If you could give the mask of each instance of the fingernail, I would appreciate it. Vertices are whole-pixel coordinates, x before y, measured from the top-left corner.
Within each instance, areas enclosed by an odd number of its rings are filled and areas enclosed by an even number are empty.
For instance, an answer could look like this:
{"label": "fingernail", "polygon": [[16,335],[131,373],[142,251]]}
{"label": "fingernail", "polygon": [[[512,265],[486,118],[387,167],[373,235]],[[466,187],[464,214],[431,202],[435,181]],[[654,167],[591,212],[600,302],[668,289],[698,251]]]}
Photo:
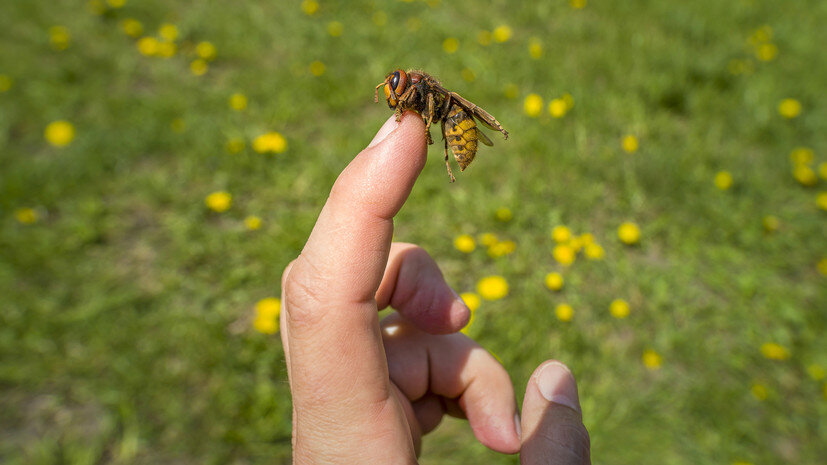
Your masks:
{"label": "fingernail", "polygon": [[537,385],[542,396],[548,401],[566,406],[580,413],[576,384],[573,376],[570,370],[566,366],[559,362],[554,361],[549,363],[541,370],[536,379]]}
{"label": "fingernail", "polygon": [[521,420],[519,414],[520,413],[515,413],[514,418],[515,425],[516,431],[518,438],[522,439]]}
{"label": "fingernail", "polygon": [[382,142],[391,132],[398,127],[400,123],[396,121],[396,117],[394,113],[383,125],[377,133],[370,143],[367,148],[370,148]]}

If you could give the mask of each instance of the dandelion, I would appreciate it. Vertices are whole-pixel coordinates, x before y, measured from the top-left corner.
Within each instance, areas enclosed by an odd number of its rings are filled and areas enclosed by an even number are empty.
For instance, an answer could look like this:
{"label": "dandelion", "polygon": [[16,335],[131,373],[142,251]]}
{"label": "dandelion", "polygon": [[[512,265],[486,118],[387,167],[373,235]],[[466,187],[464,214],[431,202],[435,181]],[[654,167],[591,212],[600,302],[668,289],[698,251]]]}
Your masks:
{"label": "dandelion", "polygon": [[247,97],[241,93],[235,93],[230,96],[229,100],[229,104],[230,108],[236,111],[242,111],[247,108],[248,101]]}
{"label": "dandelion", "polygon": [[325,74],[326,68],[325,64],[323,62],[316,60],[309,65],[309,69],[312,74],[317,77],[321,76]]}
{"label": "dandelion", "polygon": [[793,169],[793,177],[801,184],[808,187],[817,184],[818,181],[818,177],[815,172],[812,168],[806,165],[796,165]]}
{"label": "dandelion", "polygon": [[578,253],[581,251],[584,245],[580,239],[579,237],[575,237],[573,236],[569,242],[568,240],[568,245]]}
{"label": "dandelion", "polygon": [[561,98],[555,98],[550,101],[548,109],[552,117],[557,118],[562,118],[567,112],[569,108],[565,101]]}
{"label": "dandelion", "polygon": [[819,209],[827,211],[827,191],[822,191],[817,194],[816,199],[816,205],[817,205]]}
{"label": "dandelion", "polygon": [[193,60],[190,64],[190,70],[193,75],[197,76],[201,76],[205,74],[208,70],[209,66],[205,60],[200,58]]}
{"label": "dandelion", "polygon": [[216,47],[211,42],[207,41],[203,41],[198,43],[195,50],[197,55],[201,58],[208,61],[215,59],[217,52]]}
{"label": "dandelion", "polygon": [[807,147],[796,147],[790,152],[789,157],[791,162],[796,165],[800,165],[802,164],[807,165],[812,163],[814,158],[814,152],[811,148]]}
{"label": "dandelion", "polygon": [[[818,173],[821,178],[825,180],[827,180],[827,162],[823,162],[818,165]],[[0,76],[0,91],[4,91],[2,83],[2,76]]]}
{"label": "dandelion", "polygon": [[230,207],[232,203],[232,195],[225,191],[217,191],[209,194],[205,199],[205,203],[209,209],[219,213],[227,211]]}
{"label": "dandelion", "polygon": [[817,268],[820,274],[827,276],[827,257],[825,257],[820,260],[817,264]]}
{"label": "dandelion", "polygon": [[248,215],[244,220],[245,227],[249,230],[253,231],[261,228],[262,224],[262,220],[260,217],[253,215]]}
{"label": "dandelion", "polygon": [[387,14],[382,11],[378,11],[372,16],[372,20],[375,25],[380,27],[384,26],[387,22]]}
{"label": "dandelion", "polygon": [[499,221],[503,222],[507,222],[511,220],[513,216],[512,212],[509,208],[505,207],[499,207],[495,212],[495,218]]}
{"label": "dandelion", "polygon": [[560,273],[556,272],[551,272],[546,275],[544,280],[546,287],[553,291],[557,291],[561,290],[564,285],[564,281],[563,277]]}
{"label": "dandelion", "polygon": [[537,37],[532,37],[529,41],[528,48],[530,56],[534,59],[540,59],[543,54],[543,49],[542,42]]}
{"label": "dandelion", "polygon": [[516,84],[512,83],[508,83],[504,88],[504,96],[509,99],[516,99],[519,94],[519,88]]}
{"label": "dandelion", "polygon": [[140,36],[143,32],[143,27],[141,22],[133,18],[128,18],[120,21],[120,26],[124,33],[131,37],[136,37]]}
{"label": "dandelion", "polygon": [[161,57],[165,58],[169,58],[175,55],[177,48],[176,44],[169,42],[159,42],[157,48],[156,54]]}
{"label": "dandelion", "polygon": [[476,243],[473,237],[467,234],[462,234],[455,237],[454,242],[454,247],[461,252],[466,253],[470,253],[474,251],[476,247]]}
{"label": "dandelion", "polygon": [[757,46],[755,52],[757,58],[762,61],[771,61],[775,59],[778,53],[778,48],[775,44],[769,43],[765,43]]}
{"label": "dandelion", "polygon": [[13,85],[13,81],[11,77],[7,75],[4,74],[0,74],[0,93],[8,91],[12,86]]}
{"label": "dandelion", "polygon": [[463,79],[467,82],[472,82],[476,79],[476,75],[473,70],[469,68],[465,68],[461,71],[461,75]]}
{"label": "dandelion", "polygon": [[748,40],[750,44],[755,45],[759,44],[763,42],[768,42],[772,39],[773,33],[771,26],[767,25],[763,25],[752,32]]}
{"label": "dandelion", "polygon": [[759,383],[755,383],[751,386],[750,390],[752,394],[757,400],[762,401],[766,400],[769,394],[767,387]]}
{"label": "dandelion", "polygon": [[813,380],[818,381],[822,380],[827,376],[827,372],[824,367],[816,363],[814,363],[807,366],[807,370],[808,374]]}
{"label": "dandelion", "polygon": [[52,26],[49,30],[50,42],[53,48],[57,50],[63,50],[67,49],[70,43],[70,34],[67,28],[63,26]]}
{"label": "dandelion", "polygon": [[493,276],[488,276],[481,279],[477,284],[477,291],[481,296],[483,298],[487,300],[497,300],[503,298],[508,294],[509,288],[508,284],[504,277],[495,275]]}
{"label": "dandelion", "polygon": [[777,343],[767,342],[769,343],[764,343],[761,347],[761,352],[764,357],[771,360],[785,360],[789,358],[790,354],[789,350],[785,347]]}
{"label": "dandelion", "polygon": [[183,132],[186,128],[186,123],[184,119],[180,118],[175,118],[170,124],[170,126],[173,131],[179,133]]}
{"label": "dandelion", "polygon": [[116,9],[121,8],[126,4],[126,0],[106,0],[106,2],[111,8]]}
{"label": "dandelion", "polygon": [[574,313],[572,306],[566,303],[560,303],[555,308],[555,314],[558,320],[564,322],[568,322],[572,320]]}
{"label": "dandelion", "polygon": [[235,138],[230,138],[227,142],[225,146],[226,149],[229,153],[234,154],[241,152],[245,147],[245,142],[243,138],[233,137]]}
{"label": "dandelion", "polygon": [[527,95],[524,101],[524,111],[528,116],[533,117],[537,117],[541,114],[543,106],[543,100],[541,96],[532,92],[531,94]]}
{"label": "dandelion", "polygon": [[449,37],[444,40],[442,44],[443,49],[446,53],[451,54],[455,53],[459,47],[459,40],[453,37]]}
{"label": "dandelion", "polygon": [[19,223],[28,225],[36,222],[38,218],[37,212],[31,208],[21,208],[14,211],[15,218]]}
{"label": "dandelion", "polygon": [[165,41],[169,42],[173,42],[177,39],[179,35],[179,31],[176,25],[169,23],[164,23],[159,27],[158,35]]}
{"label": "dandelion", "polygon": [[776,216],[768,215],[763,218],[762,223],[764,228],[766,232],[771,233],[775,232],[780,226],[780,220]]}
{"label": "dandelion", "polygon": [[633,153],[637,151],[639,147],[639,143],[637,138],[633,135],[627,135],[622,138],[621,143],[622,148],[625,152],[629,153]]}
{"label": "dandelion", "polygon": [[801,113],[802,109],[802,105],[798,100],[790,98],[786,98],[781,101],[778,106],[778,111],[781,116],[785,118],[790,119],[797,117]]}
{"label": "dandelion", "polygon": [[479,295],[475,293],[470,292],[467,292],[460,294],[460,297],[465,304],[472,313],[476,311],[480,307],[481,303],[481,299]]}
{"label": "dandelion", "polygon": [[287,141],[279,132],[270,132],[261,135],[255,138],[252,146],[255,151],[259,153],[265,153],[269,152],[276,153],[281,153],[287,150]]}
{"label": "dandelion", "polygon": [[63,120],[58,120],[48,124],[44,131],[44,136],[48,143],[56,147],[64,147],[71,143],[75,136],[75,128],[70,122]]}
{"label": "dandelion", "polygon": [[501,25],[494,29],[493,34],[493,39],[497,42],[503,43],[507,41],[511,38],[512,34],[512,30],[509,26],[505,25]]}
{"label": "dandelion", "polygon": [[253,322],[254,329],[264,334],[275,334],[279,329],[279,323],[278,319],[280,314],[281,307],[281,303],[278,298],[271,297],[260,300],[255,306],[255,318]]}
{"label": "dandelion", "polygon": [[727,171],[721,171],[715,174],[714,182],[715,186],[720,190],[724,191],[729,189],[733,183],[733,178],[731,174]]}
{"label": "dandelion", "polygon": [[159,43],[157,39],[153,37],[145,36],[137,41],[136,45],[140,53],[146,56],[152,56],[158,53]]}
{"label": "dandelion", "polygon": [[660,369],[662,362],[662,356],[652,349],[648,349],[643,352],[642,357],[642,361],[645,367],[650,370],[654,371]]}
{"label": "dandelion", "polygon": [[480,45],[485,46],[490,45],[493,39],[493,36],[491,32],[487,30],[480,30],[477,35],[477,41]]}
{"label": "dandelion", "polygon": [[488,247],[487,254],[492,258],[496,258],[507,255],[513,253],[516,248],[516,243],[513,241],[507,240],[509,241],[504,241],[495,243]]}
{"label": "dandelion", "polygon": [[559,243],[563,243],[568,241],[572,238],[571,230],[566,226],[562,225],[558,225],[553,228],[551,232],[551,236],[554,241]]}
{"label": "dandelion", "polygon": [[589,260],[601,260],[605,257],[605,252],[604,248],[600,245],[595,243],[591,243],[585,245],[584,253]]}
{"label": "dandelion", "polygon": [[479,242],[487,247],[489,247],[499,242],[499,238],[495,234],[491,233],[484,233],[479,236]]}
{"label": "dandelion", "polygon": [[587,3],[587,0],[570,0],[570,4],[571,8],[576,9],[584,9]]}
{"label": "dandelion", "polygon": [[327,31],[330,36],[335,37],[339,37],[343,34],[344,27],[342,23],[337,21],[330,21],[327,26]]}
{"label": "dandelion", "polygon": [[629,303],[622,299],[615,299],[610,303],[609,308],[610,314],[614,317],[618,319],[623,319],[627,317],[630,313],[630,308]]}
{"label": "dandelion", "polygon": [[319,5],[317,1],[311,0],[303,0],[301,4],[301,9],[306,15],[311,16],[315,14],[319,9]]}
{"label": "dandelion", "polygon": [[554,247],[552,254],[555,260],[562,265],[567,266],[571,265],[575,261],[576,251],[570,246],[561,244]]}
{"label": "dandelion", "polygon": [[623,222],[618,228],[618,237],[624,244],[631,245],[638,243],[640,238],[640,229],[635,223],[631,222]]}

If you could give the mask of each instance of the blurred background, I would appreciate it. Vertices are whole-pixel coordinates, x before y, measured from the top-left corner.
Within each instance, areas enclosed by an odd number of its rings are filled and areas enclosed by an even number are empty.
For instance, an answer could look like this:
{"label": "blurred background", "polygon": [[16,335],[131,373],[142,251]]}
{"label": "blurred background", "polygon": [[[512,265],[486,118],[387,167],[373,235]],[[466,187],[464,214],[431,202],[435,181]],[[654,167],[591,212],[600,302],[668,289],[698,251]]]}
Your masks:
{"label": "blurred background", "polygon": [[[3,2],[0,26],[0,461],[10,464],[183,463],[288,463],[290,459],[290,400],[277,321],[281,269],[299,252],[337,174],[366,145],[390,113],[385,102],[373,103],[373,87],[395,68],[421,68],[497,117],[511,134],[508,141],[489,131],[494,147],[481,147],[475,162],[449,185],[437,130],[427,166],[397,220],[396,240],[418,243],[430,252],[475,312],[466,332],[503,360],[522,398],[527,378],[538,364],[551,356],[567,362],[577,376],[595,464],[738,464],[819,463],[827,453],[827,235],[826,2],[753,0],[670,2],[654,0],[559,0],[544,2],[400,1],[94,0]],[[519,462],[478,446],[464,421],[448,419],[424,441],[422,464]]]}

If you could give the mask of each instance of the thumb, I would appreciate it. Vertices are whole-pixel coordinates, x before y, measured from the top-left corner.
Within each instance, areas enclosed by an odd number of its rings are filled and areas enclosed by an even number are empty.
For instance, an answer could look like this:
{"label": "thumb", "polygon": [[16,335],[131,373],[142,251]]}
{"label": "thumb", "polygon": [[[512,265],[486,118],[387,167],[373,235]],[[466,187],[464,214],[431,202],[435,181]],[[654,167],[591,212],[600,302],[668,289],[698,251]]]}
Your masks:
{"label": "thumb", "polygon": [[588,433],[583,423],[576,383],[571,372],[564,364],[552,360],[544,363],[537,368],[528,383],[522,409],[522,432],[521,465],[535,465],[553,463],[559,465],[590,465],[590,441]]}

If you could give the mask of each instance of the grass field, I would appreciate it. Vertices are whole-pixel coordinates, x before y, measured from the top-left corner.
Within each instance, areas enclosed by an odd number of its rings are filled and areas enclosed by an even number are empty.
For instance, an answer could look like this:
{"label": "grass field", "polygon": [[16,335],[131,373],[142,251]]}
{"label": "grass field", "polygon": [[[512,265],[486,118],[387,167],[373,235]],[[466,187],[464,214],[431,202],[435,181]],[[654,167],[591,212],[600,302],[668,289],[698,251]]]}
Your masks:
{"label": "grass field", "polygon": [[[456,290],[498,297],[477,282],[490,275],[508,282],[508,296],[481,303],[467,332],[504,361],[521,397],[529,374],[541,361],[552,357],[568,362],[577,376],[595,464],[816,464],[827,454],[827,97],[827,2],[757,0],[488,2],[348,2],[97,0],[90,2],[5,1],[0,27],[0,461],[7,464],[182,463],[289,463],[290,401],[280,340],[258,301],[279,295],[280,271],[301,249],[334,179],[390,114],[385,103],[373,104],[373,87],[393,68],[422,68],[495,115],[512,134],[505,142],[496,133],[454,185],[447,182],[438,134],[423,174],[397,220],[396,240],[415,242],[431,252]],[[422,464],[517,463],[517,458],[497,455],[477,444],[464,422],[448,419],[425,440]],[[552,292],[544,282],[551,271],[563,276],[563,288]]]}

